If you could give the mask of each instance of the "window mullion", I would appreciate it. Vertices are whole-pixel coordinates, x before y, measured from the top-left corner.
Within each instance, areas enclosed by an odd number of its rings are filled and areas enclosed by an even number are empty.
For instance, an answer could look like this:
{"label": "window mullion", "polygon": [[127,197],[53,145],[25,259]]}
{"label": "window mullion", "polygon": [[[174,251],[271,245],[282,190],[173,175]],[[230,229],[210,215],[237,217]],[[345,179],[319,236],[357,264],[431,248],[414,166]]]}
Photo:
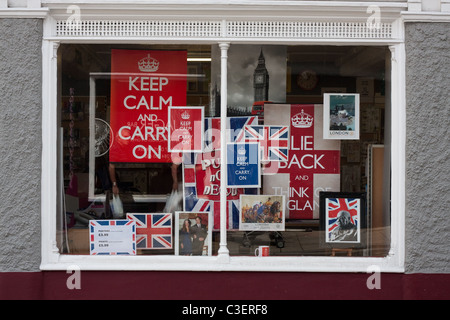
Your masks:
{"label": "window mullion", "polygon": [[227,125],[227,66],[229,43],[220,43],[219,45],[221,52],[221,111],[220,115],[221,119],[221,132],[220,136],[221,142],[221,175],[220,198],[220,245],[218,253],[219,254],[219,258],[229,260],[229,251],[227,247],[227,187],[226,189],[227,181],[226,182],[227,173],[226,159]]}

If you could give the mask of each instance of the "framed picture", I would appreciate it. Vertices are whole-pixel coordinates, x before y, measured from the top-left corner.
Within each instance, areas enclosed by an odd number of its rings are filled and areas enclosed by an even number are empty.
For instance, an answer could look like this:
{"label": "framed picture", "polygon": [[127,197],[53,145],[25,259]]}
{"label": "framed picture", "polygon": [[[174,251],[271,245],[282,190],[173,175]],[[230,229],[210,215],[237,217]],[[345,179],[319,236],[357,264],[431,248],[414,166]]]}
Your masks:
{"label": "framed picture", "polygon": [[323,115],[324,119],[323,124],[323,135],[324,139],[355,140],[359,140],[360,122],[360,98],[359,94],[331,93],[324,93],[324,110]]}
{"label": "framed picture", "polygon": [[194,256],[212,256],[212,236],[213,220],[210,212],[175,212],[175,255]]}
{"label": "framed picture", "polygon": [[364,78],[358,77],[356,80],[356,90],[361,96],[360,95],[361,102],[366,103],[373,103],[374,101],[374,78]]}
{"label": "framed picture", "polygon": [[321,237],[321,245],[336,248],[365,248],[367,244],[366,231],[367,224],[366,193],[357,192],[353,193],[337,192],[320,192],[319,198],[320,216],[320,230],[324,233]]}
{"label": "framed picture", "polygon": [[200,106],[198,107],[169,107],[168,120],[169,125],[168,144],[169,152],[203,152],[204,136],[204,107]]}
{"label": "framed picture", "polygon": [[136,226],[136,245],[137,249],[172,249],[173,244],[172,229],[172,213],[127,213],[127,219],[135,222]]}
{"label": "framed picture", "polygon": [[289,138],[290,140],[289,126],[273,125],[246,125],[244,128],[244,135],[243,140],[239,140],[236,142],[255,143],[259,143],[261,152],[261,162],[266,163],[270,161],[288,161],[289,157]]}
{"label": "framed picture", "polygon": [[277,195],[240,195],[240,219],[239,230],[248,231],[285,231],[285,196]]}
{"label": "framed picture", "polygon": [[259,153],[259,143],[227,143],[227,187],[257,188],[261,187],[261,167]]}

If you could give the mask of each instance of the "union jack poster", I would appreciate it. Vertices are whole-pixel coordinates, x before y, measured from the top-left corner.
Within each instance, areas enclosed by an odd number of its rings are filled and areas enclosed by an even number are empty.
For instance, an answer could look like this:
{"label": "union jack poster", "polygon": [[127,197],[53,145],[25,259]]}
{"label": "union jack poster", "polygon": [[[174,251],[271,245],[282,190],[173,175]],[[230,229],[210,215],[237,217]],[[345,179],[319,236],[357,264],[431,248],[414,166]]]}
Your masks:
{"label": "union jack poster", "polygon": [[244,135],[238,138],[238,142],[257,142],[260,144],[260,148],[262,152],[261,161],[288,161],[289,145],[289,126],[280,126],[258,125],[251,126],[247,125],[244,128]]}
{"label": "union jack poster", "polygon": [[127,213],[127,219],[136,223],[136,243],[137,249],[172,249],[172,213]]}
{"label": "union jack poster", "polygon": [[321,192],[320,196],[321,214],[321,219],[325,232],[325,243],[334,244],[358,244],[362,242],[362,228],[365,228],[365,194],[361,193],[347,194],[343,193]]}
{"label": "union jack poster", "polygon": [[127,220],[123,219],[124,220],[91,220],[89,225],[90,247],[90,255],[136,255],[136,225],[134,221]]}
{"label": "union jack poster", "polygon": [[[248,125],[258,125],[258,116],[250,116],[248,117],[227,117],[227,142],[238,142],[243,141],[244,133],[243,128]],[[220,135],[221,123],[220,118],[205,118],[204,152],[210,152],[216,150],[220,150]]]}

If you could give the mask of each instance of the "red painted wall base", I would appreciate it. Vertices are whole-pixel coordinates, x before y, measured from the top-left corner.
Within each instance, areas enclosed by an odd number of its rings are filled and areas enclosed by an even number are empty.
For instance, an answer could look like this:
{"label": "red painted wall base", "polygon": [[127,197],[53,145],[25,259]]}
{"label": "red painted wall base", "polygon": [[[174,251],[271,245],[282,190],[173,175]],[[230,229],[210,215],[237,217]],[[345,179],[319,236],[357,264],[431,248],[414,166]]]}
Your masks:
{"label": "red painted wall base", "polygon": [[[77,283],[74,280],[73,274],[64,272],[36,272],[0,273],[0,300],[7,300],[136,300],[325,300],[429,300],[433,299],[446,300],[450,298],[450,274],[381,274],[378,283],[381,288],[370,290],[367,286],[367,281],[372,274],[356,273],[285,273],[211,272],[121,272],[81,271]],[[70,284],[79,284],[80,289],[68,289],[67,284],[68,279]]]}

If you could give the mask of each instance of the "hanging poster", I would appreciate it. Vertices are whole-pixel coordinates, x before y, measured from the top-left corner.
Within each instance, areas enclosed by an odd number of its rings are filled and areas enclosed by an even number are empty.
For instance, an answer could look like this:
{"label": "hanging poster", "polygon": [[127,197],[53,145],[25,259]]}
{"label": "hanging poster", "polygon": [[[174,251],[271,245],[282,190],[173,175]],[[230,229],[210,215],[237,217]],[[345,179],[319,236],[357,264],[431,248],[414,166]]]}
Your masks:
{"label": "hanging poster", "polygon": [[204,130],[204,107],[169,107],[169,152],[203,152]]}
{"label": "hanging poster", "polygon": [[323,135],[324,139],[355,140],[359,140],[360,113],[359,110],[360,98],[359,94],[324,94]]}
{"label": "hanging poster", "polygon": [[230,187],[255,188],[259,188],[261,184],[260,160],[259,143],[227,143],[227,186]]}
{"label": "hanging poster", "polygon": [[[194,154],[192,162],[185,159],[183,166],[184,196],[184,211],[201,212],[212,212],[214,221],[213,226],[214,230],[220,230],[220,187],[221,183],[220,170],[221,167],[220,162],[220,151],[198,154]],[[237,229],[239,224],[239,195],[245,193],[243,188],[232,187],[234,188],[227,188],[227,227],[230,229]]]}
{"label": "hanging poster", "polygon": [[137,249],[172,249],[172,213],[127,213],[127,219],[135,222],[136,226],[136,243]]}
{"label": "hanging poster", "polygon": [[239,230],[250,231],[284,231],[285,227],[285,197],[278,195],[240,195],[240,219]]}
{"label": "hanging poster", "polygon": [[212,255],[212,218],[210,212],[175,212],[175,255],[194,256],[208,256]]}
{"label": "hanging poster", "polygon": [[246,125],[244,129],[244,135],[242,139],[238,139],[237,142],[255,142],[259,143],[261,151],[261,161],[265,162],[270,161],[288,161],[289,143],[289,126],[276,126],[274,125],[270,126],[266,125],[254,126]]}
{"label": "hanging poster", "polygon": [[340,191],[340,140],[323,140],[322,135],[323,105],[305,105],[267,104],[265,108],[265,124],[274,125],[288,125],[290,128],[289,157],[287,161],[272,161],[263,168],[263,189],[265,194],[286,195],[286,219],[319,219],[319,191]]}
{"label": "hanging poster", "polygon": [[90,255],[136,255],[136,226],[134,221],[126,220],[91,220],[89,225],[90,247]]}
{"label": "hanging poster", "polygon": [[168,111],[170,106],[186,106],[186,86],[187,51],[129,50],[112,49],[111,54],[111,105],[110,124],[113,138],[109,156],[111,162],[126,162],[163,163],[172,162],[168,146]]}

